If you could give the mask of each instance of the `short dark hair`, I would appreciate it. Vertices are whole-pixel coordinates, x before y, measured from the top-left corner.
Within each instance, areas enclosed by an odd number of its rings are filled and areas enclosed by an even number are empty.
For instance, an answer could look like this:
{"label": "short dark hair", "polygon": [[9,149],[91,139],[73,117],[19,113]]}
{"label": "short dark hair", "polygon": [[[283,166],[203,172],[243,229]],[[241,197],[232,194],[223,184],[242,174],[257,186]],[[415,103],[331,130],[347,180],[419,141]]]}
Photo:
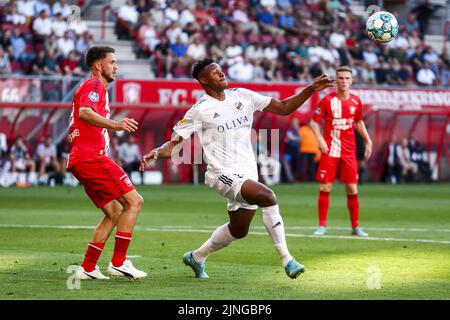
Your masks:
{"label": "short dark hair", "polygon": [[198,78],[199,74],[204,68],[210,64],[215,62],[213,59],[209,58],[205,58],[203,59],[198,61],[193,64],[191,74],[194,79],[199,80]]}
{"label": "short dark hair", "polygon": [[106,57],[107,53],[115,53],[115,52],[114,48],[107,46],[94,46],[87,51],[85,57],[85,62],[88,67],[91,68],[92,64],[97,60],[103,59]]}

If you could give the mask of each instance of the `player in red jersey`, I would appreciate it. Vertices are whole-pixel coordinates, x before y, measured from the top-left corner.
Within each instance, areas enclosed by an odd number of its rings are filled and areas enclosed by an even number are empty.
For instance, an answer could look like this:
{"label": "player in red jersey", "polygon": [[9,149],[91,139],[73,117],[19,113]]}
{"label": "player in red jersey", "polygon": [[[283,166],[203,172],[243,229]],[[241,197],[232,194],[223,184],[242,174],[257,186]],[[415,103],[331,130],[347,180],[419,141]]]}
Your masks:
{"label": "player in red jersey", "polygon": [[118,226],[115,238],[114,254],[107,270],[110,275],[142,278],[146,276],[145,272],[136,269],[126,257],[126,253],[132,237],[132,232],[143,203],[143,198],[138,194],[130,180],[121,168],[112,160],[108,156],[109,140],[108,129],[119,131],[124,130],[131,133],[137,129],[138,123],[133,119],[127,118],[117,121],[110,119],[109,97],[106,87],[110,82],[114,81],[118,67],[113,48],[100,46],[96,46],[87,51],[85,59],[86,64],[91,70],[91,76],[80,85],[75,94],[74,98],[68,138],[72,145],[67,165],[68,169],[84,186],[87,194],[98,208],[103,211],[104,216],[94,233],[93,238],[88,246],[83,263],[76,272],[76,279],[110,279],[101,273],[97,262],[106,242],[114,228]]}
{"label": "player in red jersey", "polygon": [[[372,151],[372,143],[362,117],[362,104],[359,97],[349,92],[353,80],[351,68],[343,66],[336,69],[336,81],[337,91],[326,96],[321,100],[310,125],[317,138],[322,155],[315,179],[320,183],[320,191],[318,200],[319,222],[319,227],[313,234],[320,236],[325,234],[327,225],[326,221],[329,204],[329,195],[338,171],[341,182],[345,183],[347,198],[347,204],[350,214],[353,235],[367,237],[368,235],[359,226],[359,204],[357,187],[358,177],[358,170],[356,156],[356,143],[354,130],[355,126],[365,142],[365,159],[370,158]],[[321,133],[319,123],[324,118],[323,136]]]}

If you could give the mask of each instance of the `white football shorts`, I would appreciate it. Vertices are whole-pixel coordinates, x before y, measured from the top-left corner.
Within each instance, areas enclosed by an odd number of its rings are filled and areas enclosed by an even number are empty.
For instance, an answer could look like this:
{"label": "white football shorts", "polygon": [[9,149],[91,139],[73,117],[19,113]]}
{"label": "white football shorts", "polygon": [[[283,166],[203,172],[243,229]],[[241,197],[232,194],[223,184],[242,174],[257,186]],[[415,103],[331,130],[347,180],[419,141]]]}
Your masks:
{"label": "white football shorts", "polygon": [[259,207],[256,205],[252,205],[246,202],[242,197],[240,192],[242,185],[245,181],[249,179],[253,180],[257,182],[258,181],[258,177],[257,173],[251,174],[214,174],[210,172],[205,172],[205,184],[214,189],[218,191],[220,194],[228,199],[227,210],[230,211],[235,211],[241,208],[251,210],[255,210]]}

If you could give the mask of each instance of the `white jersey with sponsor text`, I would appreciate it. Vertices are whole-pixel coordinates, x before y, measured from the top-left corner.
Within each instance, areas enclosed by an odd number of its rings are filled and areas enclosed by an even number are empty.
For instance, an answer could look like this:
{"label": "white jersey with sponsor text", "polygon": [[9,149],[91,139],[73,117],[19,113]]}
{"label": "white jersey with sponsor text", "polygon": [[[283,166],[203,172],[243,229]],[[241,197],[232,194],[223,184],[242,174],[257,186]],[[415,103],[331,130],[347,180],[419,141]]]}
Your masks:
{"label": "white jersey with sponsor text", "polygon": [[248,89],[238,88],[225,90],[225,99],[220,101],[206,94],[201,97],[199,101],[188,110],[183,119],[178,122],[173,129],[179,135],[187,140],[195,131],[198,135],[204,151],[205,159],[208,165],[207,171],[214,174],[223,173],[257,173],[257,167],[251,141],[251,131],[254,111],[263,110],[271,102],[271,97],[261,95]]}

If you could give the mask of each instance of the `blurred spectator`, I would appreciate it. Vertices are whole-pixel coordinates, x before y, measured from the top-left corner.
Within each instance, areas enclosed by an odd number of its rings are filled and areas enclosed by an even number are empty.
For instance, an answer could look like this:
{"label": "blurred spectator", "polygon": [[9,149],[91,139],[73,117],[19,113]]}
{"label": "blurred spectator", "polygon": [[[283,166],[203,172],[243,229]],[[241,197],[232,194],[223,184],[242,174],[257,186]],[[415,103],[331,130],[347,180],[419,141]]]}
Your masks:
{"label": "blurred spectator", "polygon": [[413,75],[412,68],[407,62],[403,62],[399,70],[398,71],[398,80],[400,85],[405,85],[409,86],[414,84],[414,79]]}
{"label": "blurred spectator", "polygon": [[10,11],[6,16],[5,21],[14,25],[26,24],[26,19],[24,15],[19,13],[16,6],[12,6],[10,7]]}
{"label": "blurred spectator", "polygon": [[145,22],[139,29],[138,36],[140,40],[141,41],[147,46],[152,53],[155,49],[156,45],[158,45],[160,41],[158,35],[156,28],[154,26],[153,20],[151,16],[149,16],[145,21]]}
{"label": "blurred spectator", "polygon": [[53,142],[52,136],[47,136],[44,141],[38,144],[36,151],[36,162],[39,168],[38,173],[39,171],[39,183],[43,184],[46,182],[44,177],[46,173],[51,172],[52,174],[59,173],[60,169],[60,165],[57,158],[57,153],[56,146]]}
{"label": "blurred spectator", "polygon": [[412,33],[414,31],[420,31],[420,26],[418,20],[417,22],[417,17],[415,14],[411,13],[410,13],[407,18],[407,20],[405,24],[404,24],[406,29],[408,33]]}
{"label": "blurred spectator", "polygon": [[133,30],[138,21],[139,14],[131,0],[126,0],[125,4],[119,7],[117,14],[118,14],[119,19],[116,23],[116,34],[118,35],[118,39],[130,39],[130,31]]}
{"label": "blurred spectator", "polygon": [[52,22],[51,29],[54,34],[59,38],[59,37],[63,37],[65,32],[67,31],[67,22],[64,20],[61,12],[57,12],[59,13],[56,13],[54,21]]}
{"label": "blurred spectator", "polygon": [[424,62],[422,67],[417,73],[417,74],[416,78],[419,85],[427,86],[431,86],[435,85],[436,81],[436,76],[432,69],[429,67],[429,63],[428,62]]}
{"label": "blurred spectator", "polygon": [[366,84],[374,85],[377,83],[375,69],[374,71],[373,64],[368,64],[366,63],[362,69],[361,74],[361,79],[365,85]]}
{"label": "blurred spectator", "polygon": [[141,158],[141,153],[138,144],[136,143],[136,139],[133,135],[129,135],[126,141],[119,145],[119,156],[122,163],[122,166],[125,172],[130,176],[132,171],[138,171],[139,169]]}
{"label": "blurred spectator", "polygon": [[300,144],[300,158],[299,173],[301,181],[313,181],[317,167],[318,160],[320,159],[320,152],[317,139],[309,125],[305,124],[299,128]]}
{"label": "blurred spectator", "polygon": [[250,20],[250,19],[247,12],[248,12],[245,2],[241,1],[240,1],[236,3],[236,7],[233,11],[232,16],[232,21],[237,24],[241,24],[244,31],[244,32],[248,32],[256,34],[260,33],[259,32],[258,24],[254,21]]}
{"label": "blurred spectator", "polygon": [[424,155],[425,151],[423,147],[420,143],[413,139],[409,139],[409,144],[410,156],[412,161],[417,164],[419,173],[421,174],[421,179],[426,182],[430,182],[431,180],[431,172],[429,163],[425,161]]}
{"label": "blurred spectator", "polygon": [[229,67],[228,71],[228,75],[232,80],[244,82],[248,82],[252,80],[254,72],[254,67],[252,63],[245,57],[242,60],[237,62]]}
{"label": "blurred spectator", "polygon": [[399,156],[399,146],[396,141],[395,136],[392,141],[389,145],[388,147],[388,151],[386,171],[386,178],[388,183],[394,184],[398,183],[401,181],[402,169]]}
{"label": "blurred spectator", "polygon": [[439,5],[435,5],[431,4],[429,0],[424,0],[423,2],[411,10],[411,13],[415,14],[417,18],[420,28],[420,30],[422,37],[426,34],[429,22],[429,20],[434,12],[441,7],[443,6]]}
{"label": "blurred spectator", "polygon": [[52,13],[49,4],[42,0],[35,0],[34,8],[35,14],[38,13],[42,13],[40,12],[45,11],[47,15],[47,16],[51,17],[52,15]]}
{"label": "blurred spectator", "polygon": [[119,152],[120,147],[119,143],[119,139],[115,134],[111,136],[110,145],[108,152],[108,156],[118,165],[121,167],[123,165],[120,158]]}
{"label": "blurred spectator", "polygon": [[64,75],[76,76],[80,76],[84,74],[84,71],[81,69],[79,60],[80,60],[75,51],[71,51],[68,56],[63,60],[61,61],[60,66],[61,69]]}
{"label": "blurred spectator", "polygon": [[285,143],[285,151],[283,161],[283,166],[285,173],[287,179],[289,183],[295,182],[295,175],[299,158],[299,149],[300,141],[299,130],[299,120],[296,118],[294,118],[291,123],[291,127],[287,130],[286,134]]}
{"label": "blurred spectator", "polygon": [[5,52],[2,46],[0,46],[0,74],[10,74],[11,72],[11,67],[8,54]]}
{"label": "blurred spectator", "polygon": [[194,61],[200,60],[206,57],[206,48],[204,44],[204,42],[199,34],[198,34],[194,36],[193,37],[192,41],[187,48],[187,54],[186,52],[187,57],[193,60]]}
{"label": "blurred spectator", "polygon": [[84,55],[87,50],[93,46],[94,46],[93,38],[91,34],[87,31],[86,30],[78,39],[76,43],[76,50],[79,54]]}
{"label": "blurred spectator", "polygon": [[55,16],[59,13],[61,13],[62,17],[65,19],[69,17],[72,13],[72,12],[69,5],[67,4],[65,0],[58,0],[60,1],[55,1],[55,2],[52,7],[52,11],[54,16]]}
{"label": "blurred spectator", "polygon": [[45,50],[42,49],[38,51],[36,58],[31,61],[30,66],[30,73],[36,75],[42,75],[44,74],[44,70],[47,65],[46,55]]}
{"label": "blurred spectator", "polygon": [[17,5],[18,13],[24,16],[25,16],[27,25],[28,24],[30,24],[32,20],[35,16],[35,0],[18,0]]}
{"label": "blurred spectator", "polygon": [[412,161],[411,154],[408,144],[408,140],[405,138],[403,138],[401,144],[397,146],[397,153],[399,161],[402,171],[402,178],[407,182],[415,181],[418,171],[418,164]]}
{"label": "blurred spectator", "polygon": [[68,22],[68,30],[70,30],[73,35],[79,36],[88,31],[88,28],[87,23],[80,18],[76,18],[74,19],[70,19]]}
{"label": "blurred spectator", "polygon": [[35,39],[36,42],[40,43],[44,43],[45,39],[52,33],[52,22],[46,10],[42,10],[39,14],[39,17],[34,20],[33,24],[33,28]]}
{"label": "blurred spectator", "polygon": [[67,57],[71,51],[72,52],[75,48],[75,44],[74,40],[70,37],[69,32],[70,31],[65,31],[63,37],[59,38],[57,41],[58,50],[62,53],[64,57]]}
{"label": "blurred spectator", "polygon": [[[36,168],[35,162],[32,159],[28,150],[25,144],[23,137],[19,136],[15,138],[15,139],[13,144],[10,149],[9,155],[10,159],[11,172],[14,174],[18,172],[27,172],[31,174],[28,177],[28,182],[32,182],[29,180],[32,180],[31,173],[35,174]],[[13,181],[17,181],[17,175],[13,175]]]}

